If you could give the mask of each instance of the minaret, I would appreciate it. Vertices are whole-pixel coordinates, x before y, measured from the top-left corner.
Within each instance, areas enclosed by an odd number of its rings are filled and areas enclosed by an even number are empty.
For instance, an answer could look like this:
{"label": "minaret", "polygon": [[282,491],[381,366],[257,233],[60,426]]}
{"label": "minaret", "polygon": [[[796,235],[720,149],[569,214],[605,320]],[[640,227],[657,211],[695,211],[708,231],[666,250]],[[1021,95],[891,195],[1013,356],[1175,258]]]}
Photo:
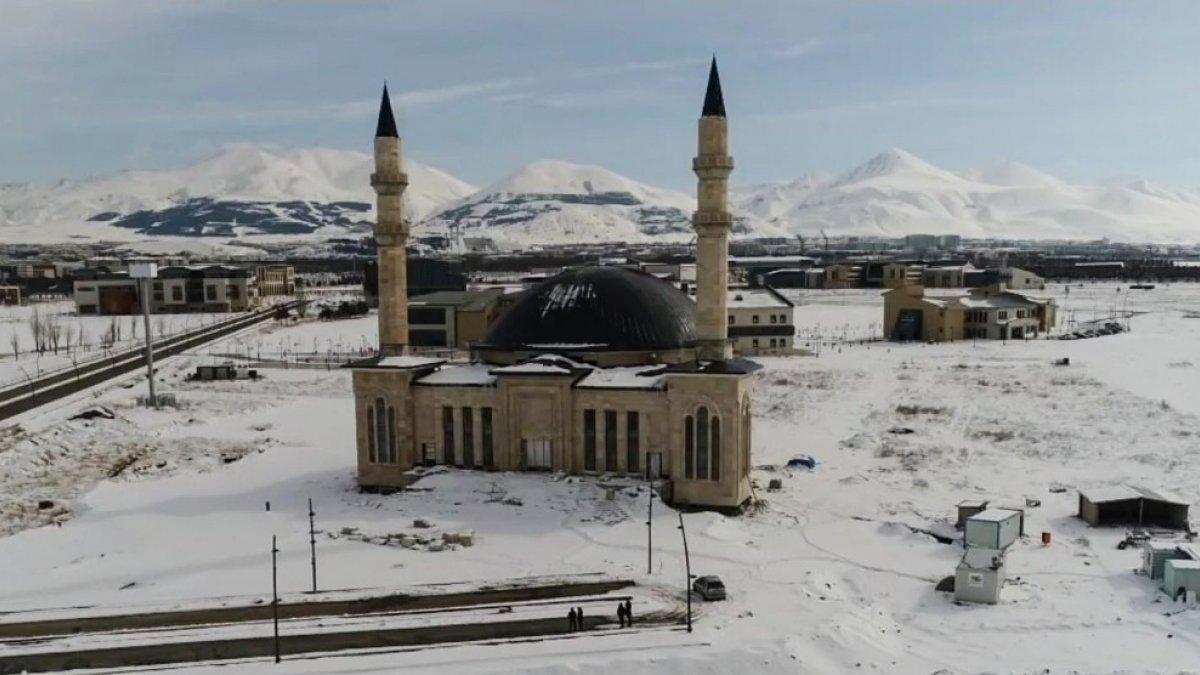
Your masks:
{"label": "minaret", "polygon": [[728,180],[733,168],[733,159],[728,153],[728,127],[715,56],[711,66],[705,99],[699,123],[698,154],[693,161],[693,168],[698,178],[698,209],[692,217],[696,235],[697,278],[696,283],[696,308],[697,358],[701,360],[726,360],[732,355],[727,333],[728,244],[733,221],[728,202]]}
{"label": "minaret", "polygon": [[378,267],[378,312],[380,353],[384,355],[399,355],[406,352],[409,335],[407,296],[407,273],[406,256],[409,228],[403,214],[403,195],[409,180],[402,168],[402,148],[385,83],[374,142],[375,171],[371,176],[371,183],[377,195],[377,219],[375,231]]}

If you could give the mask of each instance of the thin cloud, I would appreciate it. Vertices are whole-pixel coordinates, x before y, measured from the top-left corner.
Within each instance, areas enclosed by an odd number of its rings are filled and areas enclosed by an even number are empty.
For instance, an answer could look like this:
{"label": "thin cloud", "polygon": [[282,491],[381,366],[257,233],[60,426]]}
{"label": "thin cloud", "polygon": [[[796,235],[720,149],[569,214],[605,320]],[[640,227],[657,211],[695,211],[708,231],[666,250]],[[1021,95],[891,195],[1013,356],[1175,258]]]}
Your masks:
{"label": "thin cloud", "polygon": [[1002,102],[995,99],[952,97],[929,97],[927,98],[909,98],[839,103],[792,110],[761,113],[753,116],[757,119],[767,121],[786,121],[820,119],[836,116],[842,116],[876,112],[884,110],[934,108],[973,108],[977,109],[994,107]]}
{"label": "thin cloud", "polygon": [[819,38],[809,38],[775,50],[771,51],[771,55],[777,58],[785,59],[800,58],[816,52],[826,45],[826,41]]}
{"label": "thin cloud", "polygon": [[635,62],[581,68],[573,71],[572,75],[578,77],[595,77],[638,72],[666,71],[704,64],[708,61],[708,57],[690,57],[677,59]]}

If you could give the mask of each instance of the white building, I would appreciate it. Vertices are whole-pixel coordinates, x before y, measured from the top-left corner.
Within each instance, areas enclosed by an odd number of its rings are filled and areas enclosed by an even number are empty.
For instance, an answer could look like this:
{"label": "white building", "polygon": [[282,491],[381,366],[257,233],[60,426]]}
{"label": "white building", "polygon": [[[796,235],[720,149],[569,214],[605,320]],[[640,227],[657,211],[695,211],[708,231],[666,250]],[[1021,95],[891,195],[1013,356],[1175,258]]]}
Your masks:
{"label": "white building", "polygon": [[735,288],[729,290],[728,305],[728,333],[735,354],[746,355],[765,355],[790,353],[795,339],[794,304],[772,288]]}

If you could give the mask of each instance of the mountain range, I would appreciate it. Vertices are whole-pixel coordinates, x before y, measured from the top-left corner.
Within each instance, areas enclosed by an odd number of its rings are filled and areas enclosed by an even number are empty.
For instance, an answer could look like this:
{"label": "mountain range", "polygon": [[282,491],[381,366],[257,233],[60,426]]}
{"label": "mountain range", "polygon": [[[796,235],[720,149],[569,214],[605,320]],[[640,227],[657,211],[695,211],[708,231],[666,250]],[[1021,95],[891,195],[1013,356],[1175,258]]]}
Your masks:
{"label": "mountain range", "polygon": [[[807,175],[788,182],[735,188],[731,194],[736,236],[901,236],[914,233],[955,234],[973,238],[1200,242],[1200,190],[1165,188],[1141,180],[1109,185],[1078,185],[1015,162],[955,172],[939,168],[902,150],[892,148],[845,172]],[[370,233],[375,199],[368,181],[373,159],[365,153],[319,148],[282,151],[253,145],[236,145],[179,170],[123,171],[105,177],[43,185],[0,185],[0,240],[7,242],[126,241],[208,237],[244,243],[320,239]],[[685,242],[691,239],[690,214],[695,208],[694,196],[644,184],[599,167],[542,159],[480,189],[430,166],[407,160],[406,211],[416,233],[489,237],[506,247],[594,242]]]}

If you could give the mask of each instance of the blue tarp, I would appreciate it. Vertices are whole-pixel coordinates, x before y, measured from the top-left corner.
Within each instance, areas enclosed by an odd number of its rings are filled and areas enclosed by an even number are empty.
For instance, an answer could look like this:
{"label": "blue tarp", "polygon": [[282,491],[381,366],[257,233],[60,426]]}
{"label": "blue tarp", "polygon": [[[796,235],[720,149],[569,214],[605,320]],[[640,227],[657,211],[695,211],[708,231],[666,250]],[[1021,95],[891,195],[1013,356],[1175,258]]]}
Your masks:
{"label": "blue tarp", "polygon": [[788,461],[787,466],[790,468],[804,468],[810,470],[814,470],[817,463],[815,459],[809,456],[803,455],[794,457]]}

